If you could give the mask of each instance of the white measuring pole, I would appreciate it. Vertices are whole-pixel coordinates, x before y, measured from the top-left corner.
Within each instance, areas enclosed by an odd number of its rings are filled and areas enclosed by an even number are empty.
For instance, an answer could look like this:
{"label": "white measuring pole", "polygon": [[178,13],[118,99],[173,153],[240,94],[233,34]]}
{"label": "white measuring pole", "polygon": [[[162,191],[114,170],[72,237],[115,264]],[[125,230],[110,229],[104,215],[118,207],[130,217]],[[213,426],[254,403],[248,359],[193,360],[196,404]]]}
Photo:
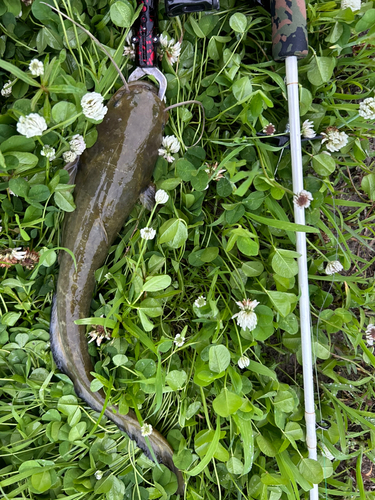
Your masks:
{"label": "white measuring pole", "polygon": [[[299,305],[303,371],[305,415],[306,427],[306,440],[310,458],[316,460],[317,452],[316,423],[314,397],[314,383],[312,357],[310,303],[309,296],[307,262],[306,233],[302,232],[296,232],[296,251],[302,255],[298,259],[298,278],[300,297]],[[299,102],[298,72],[297,57],[293,56],[285,58],[289,115],[291,160],[292,166],[293,190],[295,194],[300,192],[304,189],[303,178]],[[305,225],[305,209],[294,205],[294,211],[295,223]],[[318,485],[314,485],[310,493],[310,500],[318,500]]]}

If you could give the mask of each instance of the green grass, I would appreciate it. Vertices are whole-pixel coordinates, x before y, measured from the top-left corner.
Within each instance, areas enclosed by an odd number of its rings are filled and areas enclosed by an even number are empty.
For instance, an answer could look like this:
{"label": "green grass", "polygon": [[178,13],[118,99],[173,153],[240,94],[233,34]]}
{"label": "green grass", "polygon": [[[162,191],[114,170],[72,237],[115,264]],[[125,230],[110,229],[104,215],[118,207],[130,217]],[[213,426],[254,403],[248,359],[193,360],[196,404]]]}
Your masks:
{"label": "green grass", "polygon": [[[272,60],[271,20],[264,8],[233,0],[221,0],[221,11],[167,19],[160,3],[159,20],[160,32],[182,42],[180,60],[171,66],[165,54],[159,64],[168,81],[167,105],[194,99],[203,102],[207,124],[200,144],[190,148],[202,132],[199,107],[191,103],[172,110],[163,135],[176,135],[181,147],[170,164],[160,155],[152,176],[157,188],[167,191],[170,199],[151,213],[137,204],[101,268],[95,272],[96,288],[90,317],[83,321],[89,332],[104,326],[113,338],[88,346],[95,363],[94,391],[103,387],[123,414],[131,408],[166,437],[173,448],[175,465],[184,472],[187,500],[212,499],[307,499],[313,482],[319,483],[320,498],[372,498],[375,475],[364,468],[375,460],[374,353],[364,334],[369,324],[375,323],[373,229],[375,186],[373,167],[373,122],[358,115],[359,101],[374,96],[373,25],[374,10],[371,2],[362,4],[361,11],[342,10],[334,1],[307,4],[310,55],[299,63],[301,121],[311,120],[317,134],[333,125],[348,135],[348,144],[329,156],[321,138],[303,142],[304,182],[314,198],[306,212],[317,419],[330,422],[327,430],[318,429],[318,462],[308,460],[305,436],[293,202],[289,148],[281,148],[275,139],[255,135],[271,122],[282,135],[288,122],[284,65]],[[90,39],[37,0],[27,9],[19,0],[0,0],[0,82],[13,81],[12,94],[1,97],[0,140],[1,260],[9,257],[12,248],[23,247],[39,253],[39,264],[30,269],[22,259],[0,269],[0,492],[5,499],[175,499],[176,478],[168,469],[147,459],[127,436],[76,397],[71,380],[56,369],[49,348],[49,326],[52,298],[57,278],[63,214],[76,208],[62,157],[75,133],[83,135],[88,148],[97,141],[96,123],[83,115],[80,100],[85,93],[96,91],[109,98],[122,84],[109,60]],[[136,7],[125,0],[62,0],[55,3],[98,37],[128,77],[133,68],[132,61],[121,56]],[[48,128],[41,136],[28,139],[16,132],[18,117],[34,112],[45,118]],[[258,300],[256,329],[242,329],[232,317],[243,299]],[[45,63],[43,77],[32,76],[27,67],[34,57]],[[327,262],[339,260],[345,270],[330,277],[325,274]],[[147,226],[156,230],[156,238],[143,241],[139,230]],[[40,153],[44,144],[57,150],[52,162]],[[244,354],[250,362],[243,370],[237,362]],[[226,169],[216,181],[211,168]],[[194,304],[201,295],[206,299],[202,308]],[[186,339],[182,346],[175,342],[177,334]]]}

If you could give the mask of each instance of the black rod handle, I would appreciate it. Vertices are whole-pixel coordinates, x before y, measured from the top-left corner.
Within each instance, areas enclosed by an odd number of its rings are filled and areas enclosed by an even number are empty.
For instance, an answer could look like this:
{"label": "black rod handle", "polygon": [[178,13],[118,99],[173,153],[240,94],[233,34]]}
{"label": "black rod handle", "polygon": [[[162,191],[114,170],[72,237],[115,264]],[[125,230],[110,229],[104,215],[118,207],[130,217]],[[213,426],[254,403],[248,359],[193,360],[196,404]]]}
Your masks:
{"label": "black rod handle", "polygon": [[142,4],[142,9],[138,18],[135,24],[135,35],[132,40],[136,47],[136,58],[135,60],[136,66],[143,68],[150,68],[156,66],[157,54],[157,44],[159,40],[156,32],[157,26],[157,0],[138,0],[138,6]]}

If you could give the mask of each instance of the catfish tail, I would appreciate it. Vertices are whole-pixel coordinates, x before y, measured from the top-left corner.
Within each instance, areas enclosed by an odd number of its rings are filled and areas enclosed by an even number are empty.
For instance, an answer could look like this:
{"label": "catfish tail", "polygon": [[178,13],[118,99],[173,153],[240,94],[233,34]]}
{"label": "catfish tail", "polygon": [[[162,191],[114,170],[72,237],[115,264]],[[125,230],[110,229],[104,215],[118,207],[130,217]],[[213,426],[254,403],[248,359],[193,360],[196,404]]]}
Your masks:
{"label": "catfish tail", "polygon": [[[54,360],[58,369],[66,374],[72,379],[77,396],[87,403],[93,410],[100,413],[105,403],[105,396],[103,391],[91,392],[89,384],[93,378],[90,373],[87,377],[82,377],[80,373],[73,374],[69,372],[64,354],[64,350],[60,349],[59,338],[60,338],[59,325],[57,311],[57,300],[55,294],[52,303],[52,308],[50,328],[50,345]],[[120,414],[115,406],[107,407],[104,413],[106,417],[115,423],[119,429],[127,434],[145,454],[149,458],[153,460],[152,454],[141,431],[141,426],[133,410],[131,410],[125,415]],[[184,481],[181,471],[174,465],[173,458],[173,450],[168,442],[157,430],[154,429],[148,439],[156,459],[167,467],[177,476],[178,486],[177,494],[184,495]]]}

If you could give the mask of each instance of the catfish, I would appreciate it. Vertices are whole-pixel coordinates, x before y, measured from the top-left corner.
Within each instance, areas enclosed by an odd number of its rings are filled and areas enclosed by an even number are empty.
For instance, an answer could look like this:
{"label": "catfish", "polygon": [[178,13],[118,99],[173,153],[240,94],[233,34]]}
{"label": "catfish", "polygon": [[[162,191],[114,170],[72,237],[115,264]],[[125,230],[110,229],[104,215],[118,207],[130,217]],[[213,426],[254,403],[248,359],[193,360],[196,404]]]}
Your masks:
{"label": "catfish", "polygon": [[[93,379],[93,367],[89,353],[85,325],[76,325],[75,321],[90,316],[90,306],[95,286],[94,272],[103,264],[111,246],[118,235],[139,197],[149,184],[162,140],[162,133],[167,115],[164,102],[158,97],[156,89],[152,84],[144,81],[129,83],[128,89],[121,87],[108,102],[108,111],[98,128],[98,139],[94,146],[86,150],[80,158],[75,181],[75,196],[76,210],[66,215],[62,233],[62,246],[74,253],[76,264],[68,252],[62,252],[58,280],[52,309],[50,333],[51,349],[57,367],[72,380],[76,394],[97,412],[101,412],[105,403],[104,391],[91,392],[90,385]],[[172,461],[173,450],[167,440],[155,429],[146,439],[141,433],[141,426],[132,409],[125,415],[120,414],[116,407],[107,406],[104,414],[126,433],[149,458],[153,458],[148,442],[156,459],[176,474],[178,482],[178,494],[184,495],[184,483],[182,475]]]}

